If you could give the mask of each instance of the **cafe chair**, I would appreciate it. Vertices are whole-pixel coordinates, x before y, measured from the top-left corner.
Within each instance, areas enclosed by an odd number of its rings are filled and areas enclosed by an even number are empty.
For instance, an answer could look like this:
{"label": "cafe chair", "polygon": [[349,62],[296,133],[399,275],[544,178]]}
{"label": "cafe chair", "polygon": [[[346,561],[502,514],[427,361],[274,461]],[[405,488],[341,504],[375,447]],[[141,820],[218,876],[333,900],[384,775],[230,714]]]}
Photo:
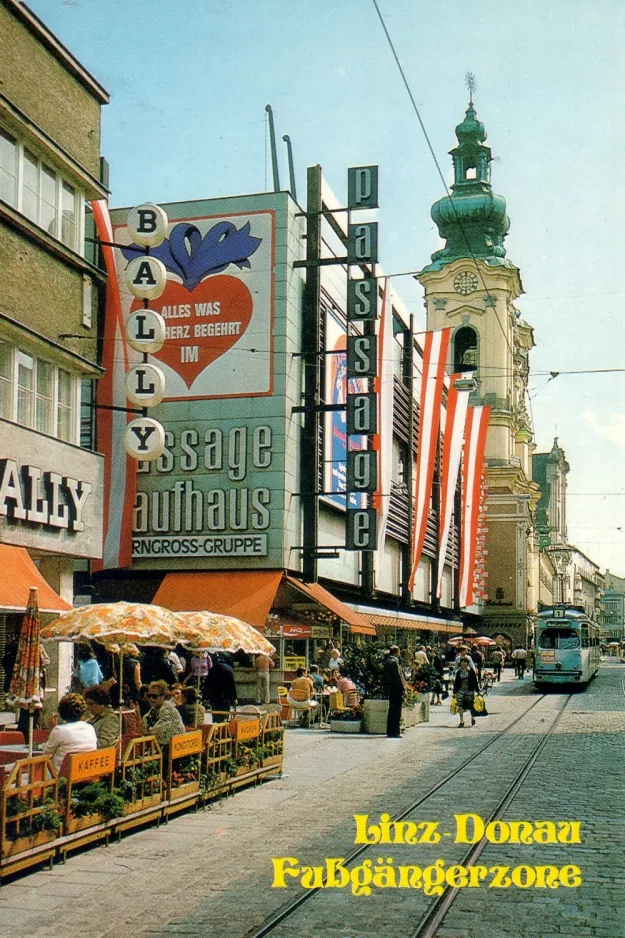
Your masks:
{"label": "cafe chair", "polygon": [[287,722],[293,719],[293,712],[288,700],[288,688],[285,686],[277,686],[277,701],[281,708],[281,718],[283,722]]}
{"label": "cafe chair", "polygon": [[41,729],[33,729],[33,743],[38,744],[45,743],[48,739],[50,735],[51,730]]}
{"label": "cafe chair", "polygon": [[25,744],[25,738],[23,733],[18,731],[0,731],[0,745],[12,745]]}
{"label": "cafe chair", "polygon": [[308,726],[312,725],[319,708],[318,703],[306,697],[300,700],[298,697],[294,697],[291,690],[289,690],[287,700],[290,707],[295,714],[301,718],[307,715],[308,719]]}

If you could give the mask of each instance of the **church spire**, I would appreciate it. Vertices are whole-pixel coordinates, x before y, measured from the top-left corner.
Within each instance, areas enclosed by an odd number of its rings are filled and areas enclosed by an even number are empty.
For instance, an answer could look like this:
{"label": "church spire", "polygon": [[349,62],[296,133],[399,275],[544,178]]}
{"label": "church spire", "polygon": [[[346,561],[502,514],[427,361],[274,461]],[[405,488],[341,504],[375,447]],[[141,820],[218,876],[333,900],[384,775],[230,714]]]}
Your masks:
{"label": "church spire", "polygon": [[485,142],[487,136],[483,122],[478,119],[473,100],[476,85],[473,75],[469,73],[466,78],[470,96],[464,118],[455,130],[458,143],[450,152],[453,161],[454,179],[451,196],[445,196],[433,205],[431,214],[438,228],[440,236],[446,240],[446,246],[432,255],[433,265],[425,269],[438,269],[457,259],[472,256],[485,259],[490,265],[514,266],[504,258],[506,253],[503,243],[510,226],[504,198],[492,192],[490,175],[491,149]]}

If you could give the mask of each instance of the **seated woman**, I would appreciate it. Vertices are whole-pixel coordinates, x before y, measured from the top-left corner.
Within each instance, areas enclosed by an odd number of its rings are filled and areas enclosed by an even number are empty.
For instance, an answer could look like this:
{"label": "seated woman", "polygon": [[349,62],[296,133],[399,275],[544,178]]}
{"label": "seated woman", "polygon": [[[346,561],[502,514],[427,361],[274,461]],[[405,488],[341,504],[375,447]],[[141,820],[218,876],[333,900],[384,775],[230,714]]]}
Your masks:
{"label": "seated woman", "polygon": [[116,746],[120,737],[120,723],[119,714],[114,711],[111,705],[111,699],[108,691],[100,685],[95,685],[86,690],[84,696],[91,716],[88,721],[93,727],[96,733],[98,748],[106,748]]}
{"label": "seated woman", "polygon": [[[122,727],[122,738],[125,740],[145,736],[146,732],[143,722],[138,701],[131,703],[125,704],[121,707]],[[113,682],[109,688],[109,694],[112,706],[115,712],[119,715],[120,705],[120,697],[119,686],[117,682]],[[150,708],[146,705],[146,712]],[[145,689],[147,692],[147,685]]]}
{"label": "seated woman", "polygon": [[182,697],[183,701],[182,706],[176,707],[182,718],[183,722],[186,727],[198,727],[204,724],[205,709],[198,699],[197,690],[195,687],[184,687],[182,691]]}
{"label": "seated woman", "polygon": [[168,683],[162,679],[149,684],[146,696],[151,708],[145,716],[144,723],[147,733],[154,736],[161,747],[168,745],[172,737],[185,732],[185,726],[171,698]]}
{"label": "seated woman", "polygon": [[58,706],[58,715],[63,722],[53,728],[48,739],[45,743],[43,749],[44,754],[51,755],[54,766],[59,771],[65,756],[70,753],[90,751],[97,749],[97,737],[94,727],[83,719],[87,711],[87,704],[83,696],[71,692],[60,699]]}
{"label": "seated woman", "polygon": [[293,709],[302,713],[301,725],[308,725],[309,719],[310,711],[318,706],[317,701],[313,699],[314,691],[313,682],[310,677],[306,677],[304,668],[299,667],[296,672],[296,677],[291,683],[287,698],[289,704]]}
{"label": "seated woman", "polygon": [[337,688],[343,696],[346,707],[355,707],[359,705],[360,701],[360,694],[354,682],[349,678],[341,675],[337,673],[335,677],[335,683]]}

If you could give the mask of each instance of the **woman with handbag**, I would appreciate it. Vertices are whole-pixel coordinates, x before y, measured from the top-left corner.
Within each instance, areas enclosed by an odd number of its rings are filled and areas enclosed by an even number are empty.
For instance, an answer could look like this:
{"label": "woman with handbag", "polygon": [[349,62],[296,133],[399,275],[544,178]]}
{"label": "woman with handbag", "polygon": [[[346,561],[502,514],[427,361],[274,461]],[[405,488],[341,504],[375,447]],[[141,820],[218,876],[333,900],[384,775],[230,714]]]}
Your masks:
{"label": "woman with handbag", "polygon": [[454,680],[454,699],[457,705],[457,712],[460,718],[459,728],[464,728],[464,711],[470,711],[471,715],[471,726],[475,725],[475,719],[473,711],[475,696],[479,689],[477,677],[475,670],[469,667],[469,661],[468,657],[464,656],[459,660],[459,667]]}

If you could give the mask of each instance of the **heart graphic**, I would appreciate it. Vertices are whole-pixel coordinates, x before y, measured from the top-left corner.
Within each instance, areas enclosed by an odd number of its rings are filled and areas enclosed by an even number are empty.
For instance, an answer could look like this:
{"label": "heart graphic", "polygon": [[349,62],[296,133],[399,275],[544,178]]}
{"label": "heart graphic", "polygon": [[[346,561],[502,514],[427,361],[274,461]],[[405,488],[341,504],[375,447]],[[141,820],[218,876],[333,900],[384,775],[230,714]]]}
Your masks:
{"label": "heart graphic", "polygon": [[[226,275],[215,275],[202,281],[191,290],[174,281],[168,281],[164,294],[150,306],[162,314],[166,321],[167,337],[164,346],[154,357],[162,361],[179,374],[189,388],[204,369],[235,345],[246,330],[250,322],[253,310],[253,298],[247,286],[238,278]],[[131,312],[141,308],[143,303],[136,299],[131,306]]]}

